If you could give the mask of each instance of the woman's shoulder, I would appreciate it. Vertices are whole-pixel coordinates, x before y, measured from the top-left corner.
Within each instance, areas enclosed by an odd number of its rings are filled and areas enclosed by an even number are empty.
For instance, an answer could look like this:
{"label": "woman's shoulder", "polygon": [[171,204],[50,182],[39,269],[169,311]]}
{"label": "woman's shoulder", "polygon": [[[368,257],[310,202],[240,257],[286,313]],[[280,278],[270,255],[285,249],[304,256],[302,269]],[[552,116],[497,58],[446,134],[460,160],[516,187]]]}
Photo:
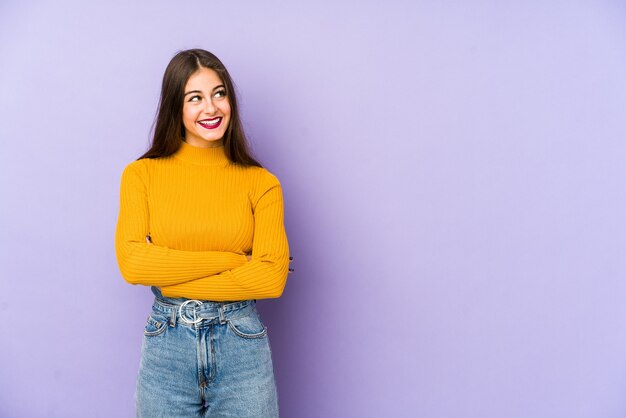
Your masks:
{"label": "woman's shoulder", "polygon": [[149,168],[150,160],[145,158],[131,161],[125,165],[122,171],[121,177],[123,182],[127,182],[132,181],[136,182],[139,181],[145,184],[149,183],[148,182],[149,174]]}
{"label": "woman's shoulder", "polygon": [[146,158],[142,158],[144,159],[140,159],[134,160],[126,164],[123,170],[125,172],[134,172],[140,174],[141,174],[145,173],[147,169],[147,165],[146,164],[148,163]]}
{"label": "woman's shoulder", "polygon": [[271,190],[277,188],[281,188],[280,182],[277,176],[273,172],[266,168],[257,166],[248,166],[244,168],[247,187],[250,199],[253,203],[258,201],[260,197],[264,195]]}
{"label": "woman's shoulder", "polygon": [[249,175],[253,178],[259,183],[265,185],[276,185],[274,184],[280,185],[280,181],[276,175],[268,169],[264,167],[254,166],[250,166],[246,168]]}

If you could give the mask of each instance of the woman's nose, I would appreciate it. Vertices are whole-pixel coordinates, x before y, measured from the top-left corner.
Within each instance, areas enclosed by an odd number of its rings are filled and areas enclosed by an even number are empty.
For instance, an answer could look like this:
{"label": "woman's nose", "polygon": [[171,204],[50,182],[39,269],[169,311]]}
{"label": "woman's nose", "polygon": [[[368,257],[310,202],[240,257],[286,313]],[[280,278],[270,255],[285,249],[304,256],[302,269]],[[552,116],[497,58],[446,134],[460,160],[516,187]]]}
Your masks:
{"label": "woman's nose", "polygon": [[206,105],[205,106],[205,112],[211,114],[215,112],[215,107],[211,99],[209,99],[205,101]]}

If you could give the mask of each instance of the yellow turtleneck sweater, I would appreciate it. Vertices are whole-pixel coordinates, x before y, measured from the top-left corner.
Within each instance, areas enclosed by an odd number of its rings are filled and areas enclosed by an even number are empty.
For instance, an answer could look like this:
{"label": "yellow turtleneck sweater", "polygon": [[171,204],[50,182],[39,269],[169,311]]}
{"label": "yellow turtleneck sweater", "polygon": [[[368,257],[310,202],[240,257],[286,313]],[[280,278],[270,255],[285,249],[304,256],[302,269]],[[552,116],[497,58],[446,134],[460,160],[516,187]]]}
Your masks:
{"label": "yellow turtleneck sweater", "polygon": [[[289,250],[284,224],[282,188],[277,177],[262,167],[243,167],[229,162],[223,145],[215,148],[200,148],[181,141],[181,148],[173,156],[133,161],[126,166],[121,176],[120,205],[115,237],[116,256],[122,277],[129,283],[160,287],[163,296],[218,301],[229,301],[280,297],[284,289],[289,267]],[[247,260],[246,254],[251,254],[251,261]],[[150,235],[151,243],[145,238]]]}

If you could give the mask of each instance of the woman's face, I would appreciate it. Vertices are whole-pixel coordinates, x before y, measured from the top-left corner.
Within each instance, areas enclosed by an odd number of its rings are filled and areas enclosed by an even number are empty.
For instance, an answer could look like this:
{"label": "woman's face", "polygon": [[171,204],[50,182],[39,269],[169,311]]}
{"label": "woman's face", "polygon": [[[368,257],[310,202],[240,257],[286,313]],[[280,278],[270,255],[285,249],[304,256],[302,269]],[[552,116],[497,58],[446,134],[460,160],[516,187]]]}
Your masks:
{"label": "woman's face", "polygon": [[213,147],[223,145],[223,138],[230,120],[230,105],[225,86],[219,76],[214,70],[202,67],[191,75],[184,88],[183,123],[185,129],[185,141],[192,145],[200,147]]}

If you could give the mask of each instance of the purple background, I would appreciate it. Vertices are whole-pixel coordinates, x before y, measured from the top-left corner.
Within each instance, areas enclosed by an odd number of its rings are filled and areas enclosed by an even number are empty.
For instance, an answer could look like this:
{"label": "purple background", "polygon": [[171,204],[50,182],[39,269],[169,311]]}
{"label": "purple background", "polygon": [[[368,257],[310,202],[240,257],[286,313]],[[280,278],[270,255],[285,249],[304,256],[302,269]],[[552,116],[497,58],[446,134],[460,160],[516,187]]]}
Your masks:
{"label": "purple background", "polygon": [[224,61],[239,88],[245,125],[257,156],[281,181],[284,189],[286,226],[295,267],[281,299],[259,302],[271,339],[283,417],[364,417],[589,418],[626,416],[626,23],[626,6],[620,1],[414,1],[218,2],[110,1],[5,2],[0,3],[0,228],[0,417],[133,417],[133,394],[144,322],[153,296],[148,288],[126,284],[118,273],[113,244],[122,168],[146,149],[165,65],[178,49],[208,48]]}

